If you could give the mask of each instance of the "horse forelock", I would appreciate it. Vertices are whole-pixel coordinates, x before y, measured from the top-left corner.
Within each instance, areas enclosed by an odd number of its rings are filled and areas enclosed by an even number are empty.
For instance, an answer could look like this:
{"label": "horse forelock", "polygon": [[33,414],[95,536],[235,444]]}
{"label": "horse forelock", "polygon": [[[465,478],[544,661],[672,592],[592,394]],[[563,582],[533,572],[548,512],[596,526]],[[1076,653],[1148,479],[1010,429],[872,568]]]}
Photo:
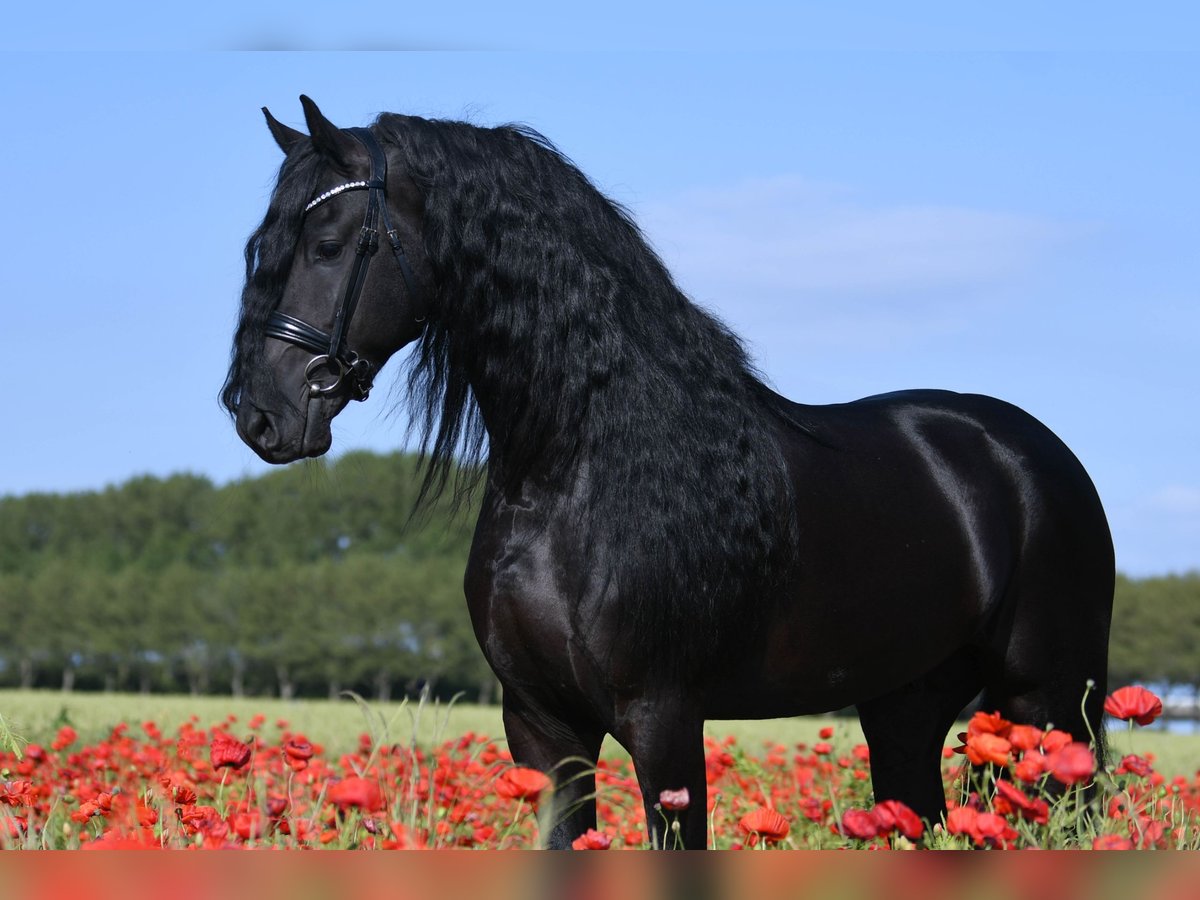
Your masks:
{"label": "horse forelock", "polygon": [[229,369],[220,396],[221,403],[234,417],[244,394],[252,384],[258,391],[274,391],[272,374],[265,362],[265,327],[268,318],[279,302],[286,284],[296,243],[301,233],[304,207],[313,196],[322,167],[321,161],[307,141],[293,149],[281,165],[264,219],[251,234],[245,246],[245,279]]}

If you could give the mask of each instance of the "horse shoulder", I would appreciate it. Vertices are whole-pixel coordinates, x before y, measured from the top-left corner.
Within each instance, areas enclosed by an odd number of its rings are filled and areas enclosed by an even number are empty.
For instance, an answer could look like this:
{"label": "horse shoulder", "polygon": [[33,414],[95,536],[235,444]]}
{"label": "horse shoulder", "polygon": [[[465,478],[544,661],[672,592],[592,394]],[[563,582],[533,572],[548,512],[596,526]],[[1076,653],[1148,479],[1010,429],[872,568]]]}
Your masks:
{"label": "horse shoulder", "polygon": [[594,679],[591,642],[581,619],[589,619],[589,599],[595,592],[588,587],[577,541],[564,538],[562,521],[551,498],[534,496],[510,500],[491,493],[484,501],[465,572],[464,589],[474,630],[483,652],[507,690],[546,683],[559,693],[575,692]]}

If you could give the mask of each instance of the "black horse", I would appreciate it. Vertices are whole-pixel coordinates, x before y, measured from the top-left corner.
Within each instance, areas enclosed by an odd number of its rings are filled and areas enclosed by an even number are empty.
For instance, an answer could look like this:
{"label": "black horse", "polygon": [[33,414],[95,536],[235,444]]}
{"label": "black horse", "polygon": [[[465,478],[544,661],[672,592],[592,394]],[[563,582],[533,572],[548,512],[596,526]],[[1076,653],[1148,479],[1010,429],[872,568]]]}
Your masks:
{"label": "black horse", "polygon": [[704,720],[815,714],[856,704],[869,745],[875,797],[899,799],[933,822],[945,811],[939,752],[955,718],[975,696],[1010,719],[1100,736],[1114,570],[1111,537],[1097,493],[1080,463],[1056,436],[1021,409],[988,397],[930,390],[904,391],[826,407],[793,403],[764,386],[735,335],[682,294],[627,212],[603,196],[562,154],[534,131],[382,114],[370,129],[337,129],[303,96],[309,136],[266,117],[285,158],[265,219],[248,241],[241,316],[222,399],[244,440],[265,460],[278,464],[328,451],[331,419],[351,400],[365,397],[372,375],[396,351],[414,341],[406,393],[426,451],[425,500],[458,481],[454,471],[481,471],[481,510],[464,580],[468,608],[480,646],[503,686],[504,724],[515,760],[556,774],[558,819],[550,844],[563,847],[595,822],[594,782],[587,771],[609,733],[632,755],[653,828],[659,791],[687,787],[693,800],[681,823],[686,847],[706,845]]}

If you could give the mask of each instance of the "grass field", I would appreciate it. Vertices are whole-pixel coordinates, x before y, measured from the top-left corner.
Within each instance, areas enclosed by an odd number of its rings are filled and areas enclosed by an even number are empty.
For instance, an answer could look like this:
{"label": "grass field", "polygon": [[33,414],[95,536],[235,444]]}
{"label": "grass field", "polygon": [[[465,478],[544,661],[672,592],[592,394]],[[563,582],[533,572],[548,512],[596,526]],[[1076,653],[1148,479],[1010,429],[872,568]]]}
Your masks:
{"label": "grass field", "polygon": [[[470,731],[499,739],[504,738],[499,707],[462,704],[358,703],[349,698],[338,701],[316,700],[283,701],[269,698],[198,697],[166,695],[60,693],[56,691],[0,690],[0,714],[15,732],[30,741],[48,743],[60,724],[71,724],[84,742],[99,740],[121,721],[135,727],[150,719],[168,734],[194,715],[200,728],[220,723],[233,714],[242,725],[259,713],[270,723],[283,718],[292,729],[325,746],[329,755],[350,751],[364,732],[387,743],[429,745]],[[850,745],[863,740],[856,719],[819,716],[774,720],[707,723],[707,734],[720,738],[731,734],[744,749],[757,751],[766,743],[814,743],[822,726],[835,725],[842,739]],[[1200,769],[1200,735],[1179,735],[1141,729],[1129,733],[1121,726],[1109,729],[1110,746],[1115,759],[1127,753],[1154,754],[1157,770],[1168,776],[1194,776]],[[624,751],[610,739],[605,743],[604,756],[623,757]]]}

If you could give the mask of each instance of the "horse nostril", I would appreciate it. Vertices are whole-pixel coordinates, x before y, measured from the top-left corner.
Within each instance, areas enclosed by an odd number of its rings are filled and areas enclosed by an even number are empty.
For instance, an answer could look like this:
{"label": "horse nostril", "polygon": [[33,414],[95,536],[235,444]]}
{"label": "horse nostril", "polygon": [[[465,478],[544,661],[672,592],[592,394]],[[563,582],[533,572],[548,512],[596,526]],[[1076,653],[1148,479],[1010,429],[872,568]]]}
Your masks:
{"label": "horse nostril", "polygon": [[248,444],[267,450],[276,449],[278,442],[278,432],[269,414],[255,407],[247,407],[242,410],[238,416],[237,427],[240,434]]}

